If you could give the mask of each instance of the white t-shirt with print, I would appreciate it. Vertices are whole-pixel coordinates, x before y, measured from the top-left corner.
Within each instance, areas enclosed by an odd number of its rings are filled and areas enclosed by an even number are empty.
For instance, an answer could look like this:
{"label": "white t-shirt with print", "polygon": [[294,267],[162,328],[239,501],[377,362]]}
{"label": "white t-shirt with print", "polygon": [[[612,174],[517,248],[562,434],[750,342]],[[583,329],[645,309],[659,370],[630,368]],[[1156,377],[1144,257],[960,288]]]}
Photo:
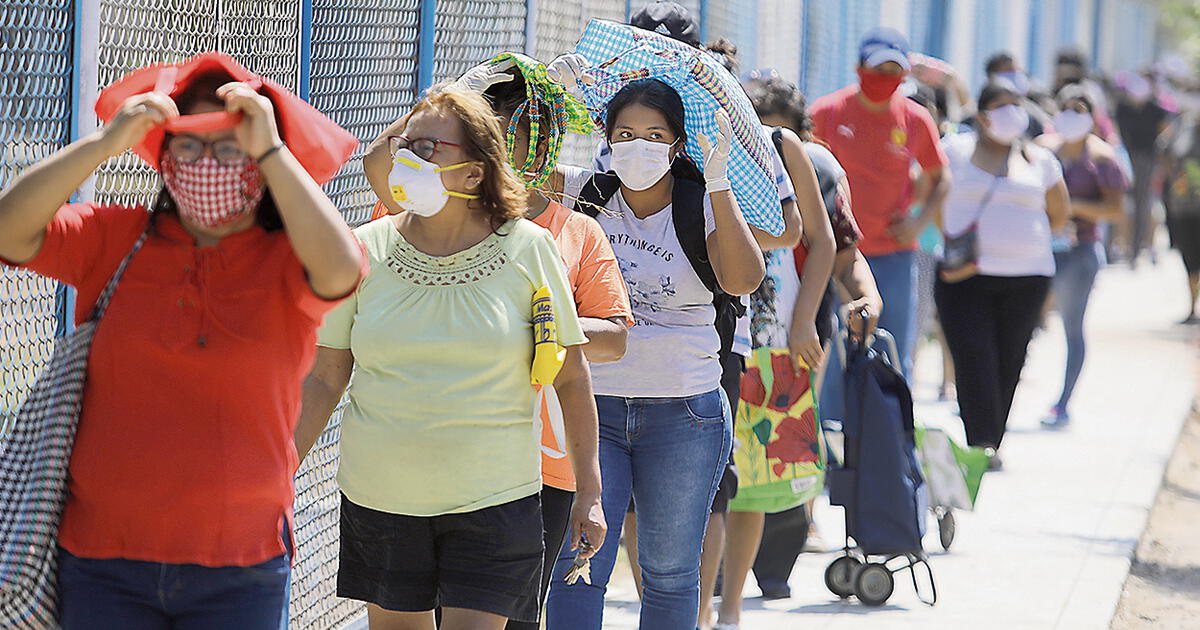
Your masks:
{"label": "white t-shirt with print", "polygon": [[[711,391],[719,386],[722,371],[718,357],[720,342],[714,323],[715,315],[712,293],[703,285],[683,251],[675,232],[672,205],[644,219],[637,219],[618,191],[596,217],[612,246],[627,286],[635,324],[629,331],[625,356],[617,362],[591,365],[592,386],[595,394],[632,397],[684,397]],[[565,191],[568,204],[591,175],[590,171],[567,169]],[[706,236],[716,229],[710,204],[706,195],[703,207]]]}
{"label": "white t-shirt with print", "polygon": [[[1026,144],[1025,150],[1029,163],[1023,168],[999,179],[970,162],[976,145],[976,134],[957,134],[942,141],[952,175],[952,185],[944,205],[944,231],[952,236],[961,234],[977,221],[978,265],[980,274],[995,276],[1053,276],[1056,270],[1051,243],[1052,237],[1046,209],[1045,193],[1063,178],[1061,165],[1052,152],[1038,145]],[[994,187],[990,199],[984,203],[989,190]]]}

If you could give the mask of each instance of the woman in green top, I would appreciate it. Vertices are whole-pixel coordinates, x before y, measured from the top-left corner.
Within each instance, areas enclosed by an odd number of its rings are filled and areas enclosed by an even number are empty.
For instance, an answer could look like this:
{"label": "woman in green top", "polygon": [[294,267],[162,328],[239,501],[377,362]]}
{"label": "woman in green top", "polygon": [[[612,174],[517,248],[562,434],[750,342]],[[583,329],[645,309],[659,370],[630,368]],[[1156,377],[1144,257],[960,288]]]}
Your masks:
{"label": "woman in green top", "polygon": [[531,368],[536,369],[532,299],[539,289],[549,288],[558,344],[566,347],[564,363],[554,382],[563,406],[588,416],[591,434],[568,436],[580,482],[596,483],[596,412],[581,345],[585,343],[563,265],[549,233],[524,219],[526,192],[508,163],[503,133],[489,105],[479,94],[457,86],[438,86],[398,123],[399,134],[376,142],[393,156],[386,193],[406,211],[363,225],[355,231],[367,250],[372,269],[357,292],[326,318],[313,371],[307,379],[297,446],[303,455],[319,435],[354,371],[349,405],[342,419],[339,479],[342,496],[338,595],[367,601],[371,628],[434,629],[433,609],[443,608],[442,629],[503,628],[528,584],[542,568],[542,542],[539,428],[534,424]]}

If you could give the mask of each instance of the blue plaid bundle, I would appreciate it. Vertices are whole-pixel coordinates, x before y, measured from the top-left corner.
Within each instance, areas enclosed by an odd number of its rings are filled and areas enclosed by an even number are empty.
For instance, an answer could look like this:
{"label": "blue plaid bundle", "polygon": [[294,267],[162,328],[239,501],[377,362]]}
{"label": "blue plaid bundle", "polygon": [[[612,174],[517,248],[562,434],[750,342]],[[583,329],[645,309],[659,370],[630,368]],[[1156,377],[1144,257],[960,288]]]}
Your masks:
{"label": "blue plaid bundle", "polygon": [[594,65],[589,71],[597,80],[592,84],[580,84],[588,108],[598,128],[604,127],[607,103],[627,84],[644,79],[659,79],[680,93],[684,105],[687,136],[686,153],[697,165],[703,164],[703,154],[698,139],[701,134],[716,137],[715,113],[718,108],[726,110],[732,124],[734,135],[730,156],[728,176],[740,210],[749,223],[775,236],[783,233],[784,223],[775,180],[771,144],[748,98],[737,80],[715,59],[702,51],[654,32],[610,21],[592,19],[574,50]]}
{"label": "blue plaid bundle", "polygon": [[68,336],[57,341],[52,358],[13,420],[0,431],[0,627],[21,630],[47,630],[57,628],[57,535],[67,490],[67,473],[82,404],[90,347],[96,328],[129,261],[147,239],[144,233],[120,265],[98,299],[91,317]]}

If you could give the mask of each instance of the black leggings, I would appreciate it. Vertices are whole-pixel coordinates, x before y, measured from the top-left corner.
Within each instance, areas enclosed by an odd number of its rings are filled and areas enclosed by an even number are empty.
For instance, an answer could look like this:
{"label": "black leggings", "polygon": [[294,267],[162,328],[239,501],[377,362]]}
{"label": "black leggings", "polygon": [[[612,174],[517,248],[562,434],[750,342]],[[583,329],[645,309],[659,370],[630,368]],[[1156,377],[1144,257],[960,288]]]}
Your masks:
{"label": "black leggings", "polygon": [[[540,589],[537,593],[539,607],[544,603],[550,581],[553,576],[554,566],[569,528],[570,513],[575,493],[543,485],[541,493],[544,541],[545,547],[544,565],[541,575]],[[539,630],[541,624],[511,620],[507,621],[506,630]],[[564,576],[557,576],[560,580]]]}
{"label": "black leggings", "polygon": [[979,275],[957,283],[946,283],[939,278],[935,287],[935,298],[940,320],[954,363],[960,412],[969,445],[998,447],[1003,439],[1010,410],[1026,357],[1027,346],[1038,323],[1051,282],[1048,276],[1003,277]]}

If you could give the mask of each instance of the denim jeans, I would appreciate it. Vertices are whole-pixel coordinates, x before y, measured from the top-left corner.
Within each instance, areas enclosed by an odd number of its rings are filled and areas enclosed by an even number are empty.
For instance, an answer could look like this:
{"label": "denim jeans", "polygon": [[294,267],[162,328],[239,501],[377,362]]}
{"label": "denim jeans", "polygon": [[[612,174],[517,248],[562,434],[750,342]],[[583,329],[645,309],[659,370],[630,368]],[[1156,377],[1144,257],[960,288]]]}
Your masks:
{"label": "denim jeans", "polygon": [[901,362],[902,372],[906,378],[910,377],[913,361],[913,348],[917,331],[917,268],[915,251],[904,251],[881,256],[866,257],[883,302],[883,311],[877,325],[887,330],[895,337]]}
{"label": "denim jeans", "polygon": [[603,487],[602,503],[609,529],[605,542],[591,562],[591,585],[579,581],[569,586],[563,579],[575,555],[567,540],[560,553],[551,582],[546,611],[548,630],[601,630],[605,593],[617,555],[624,515],[633,494],[638,518],[638,549],[644,585],[639,629],[646,630],[694,630],[699,602],[699,570],[701,549],[709,511],[732,444],[732,424],[729,406],[723,391],[719,389],[686,398],[630,398],[596,395],[600,424],[599,454]]}
{"label": "denim jeans", "polygon": [[233,628],[241,630],[276,630],[286,627],[290,578],[290,559],[286,554],[251,567],[211,567],[113,559],[86,559],[60,549],[59,568],[60,600],[60,622],[64,630],[223,630]]}
{"label": "denim jeans", "polygon": [[1069,250],[1055,254],[1057,270],[1052,286],[1065,331],[1067,350],[1065,377],[1062,393],[1056,405],[1058,409],[1065,412],[1082,369],[1085,356],[1084,319],[1090,295],[1103,259],[1103,249],[1098,242],[1077,244]]}

